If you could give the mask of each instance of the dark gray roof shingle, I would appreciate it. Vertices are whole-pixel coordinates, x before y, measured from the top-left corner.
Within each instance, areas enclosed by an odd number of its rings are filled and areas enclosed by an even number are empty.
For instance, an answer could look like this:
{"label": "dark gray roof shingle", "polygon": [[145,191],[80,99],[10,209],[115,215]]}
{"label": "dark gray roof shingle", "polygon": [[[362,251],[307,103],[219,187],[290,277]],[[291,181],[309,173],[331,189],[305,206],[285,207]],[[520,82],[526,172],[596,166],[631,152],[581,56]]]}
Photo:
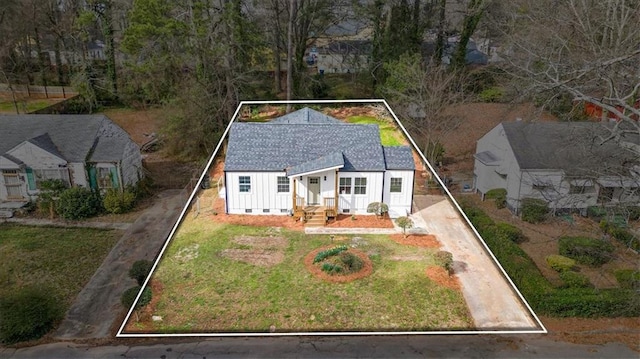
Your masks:
{"label": "dark gray roof shingle", "polygon": [[415,170],[415,164],[413,159],[412,152],[411,148],[407,146],[399,146],[395,147],[383,147],[384,155],[386,164],[386,168],[390,170]]}
{"label": "dark gray roof shingle", "polygon": [[341,121],[309,108],[303,108],[303,109],[296,111],[290,113],[277,118],[272,119],[269,123],[284,124],[344,124]]}
{"label": "dark gray roof shingle", "polygon": [[[70,162],[99,161],[117,161],[122,159],[125,146],[131,141],[126,132],[112,122],[105,115],[0,115],[0,155],[5,153],[21,143],[28,140],[48,151],[53,151],[52,146],[56,149],[58,155]],[[45,140],[44,134],[49,136],[49,140]],[[102,136],[98,142],[98,136]]]}
{"label": "dark gray roof shingle", "polygon": [[288,176],[293,176],[301,174],[306,173],[317,171],[324,169],[344,166],[344,156],[342,152],[338,152],[331,154],[312,160],[296,165],[286,170]]}
{"label": "dark gray roof shingle", "polygon": [[[609,133],[604,124],[589,122],[556,122],[530,123],[518,121],[516,122],[502,123],[507,138],[521,169],[562,169],[569,175],[578,176],[613,173],[621,174],[621,168],[629,168],[640,161],[632,152],[624,149],[614,140],[602,143],[601,139],[608,137]],[[626,136],[625,140],[633,143],[640,144],[640,136]]]}
{"label": "dark gray roof shingle", "polygon": [[28,140],[31,143],[46,151],[59,157],[64,159],[64,157],[59,151],[56,146],[51,139],[47,132],[43,134]]}

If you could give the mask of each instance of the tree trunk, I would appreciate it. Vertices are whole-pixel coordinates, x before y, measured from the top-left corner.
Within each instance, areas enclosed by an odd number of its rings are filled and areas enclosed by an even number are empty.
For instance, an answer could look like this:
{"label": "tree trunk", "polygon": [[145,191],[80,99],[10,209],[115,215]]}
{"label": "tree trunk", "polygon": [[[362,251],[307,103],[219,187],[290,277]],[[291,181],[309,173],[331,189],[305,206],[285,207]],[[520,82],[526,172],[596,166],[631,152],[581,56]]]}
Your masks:
{"label": "tree trunk", "polygon": [[280,58],[281,54],[280,47],[280,30],[279,21],[280,15],[279,4],[279,0],[275,0],[274,3],[275,29],[274,27],[274,62],[275,68],[274,73],[275,91],[277,96],[282,90],[281,81],[280,83],[281,77],[280,75],[281,71],[281,63]]}
{"label": "tree trunk", "polygon": [[435,55],[435,62],[438,66],[441,64],[444,53],[446,42],[446,28],[445,30],[446,22],[446,0],[439,0],[438,9],[438,28],[436,48]]}
{"label": "tree trunk", "polygon": [[[287,98],[286,96],[287,102],[291,100],[293,96],[293,58],[294,54],[293,43],[293,36],[294,24],[296,16],[297,8],[297,0],[291,0],[290,3],[289,19],[288,24],[287,47]],[[287,112],[290,112],[291,108],[290,102],[287,106]]]}
{"label": "tree trunk", "polygon": [[483,14],[483,0],[471,0],[468,5],[466,14],[463,23],[460,40],[457,47],[452,60],[452,65],[456,68],[463,68],[466,64],[466,48],[470,39],[474,32]]}

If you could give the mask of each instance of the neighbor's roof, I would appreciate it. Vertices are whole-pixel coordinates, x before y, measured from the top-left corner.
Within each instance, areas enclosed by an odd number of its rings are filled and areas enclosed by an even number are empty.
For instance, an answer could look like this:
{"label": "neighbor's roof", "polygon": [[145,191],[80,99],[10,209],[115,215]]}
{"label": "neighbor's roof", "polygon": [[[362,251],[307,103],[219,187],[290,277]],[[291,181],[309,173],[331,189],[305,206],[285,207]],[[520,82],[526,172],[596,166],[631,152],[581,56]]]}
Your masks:
{"label": "neighbor's roof", "polygon": [[[231,126],[225,164],[225,171],[287,171],[288,176],[322,169],[342,166],[341,171],[383,171],[387,168],[378,126],[371,124],[348,124],[327,116],[326,123],[302,123],[295,121],[290,123],[280,118],[268,123],[235,123]],[[406,166],[406,158],[402,158],[402,153],[412,153],[407,146],[406,150],[390,151],[392,164]],[[308,114],[313,114],[314,110],[303,109],[283,117],[296,118],[303,118]]]}
{"label": "neighbor's roof", "polygon": [[112,122],[105,115],[0,115],[0,153],[6,157],[6,152],[26,141],[35,145],[70,162],[98,161],[116,161],[122,159],[126,144],[131,141],[126,132]]}
{"label": "neighbor's roof", "polygon": [[[606,173],[626,174],[619,172],[624,168],[629,169],[634,164],[638,164],[640,160],[631,151],[624,149],[614,140],[610,140],[603,143],[602,139],[608,137],[610,133],[602,123],[586,122],[555,122],[533,123],[519,121],[501,124],[518,163],[521,169],[562,169],[569,175],[608,174]],[[625,141],[640,144],[640,135],[631,135],[623,137]]]}

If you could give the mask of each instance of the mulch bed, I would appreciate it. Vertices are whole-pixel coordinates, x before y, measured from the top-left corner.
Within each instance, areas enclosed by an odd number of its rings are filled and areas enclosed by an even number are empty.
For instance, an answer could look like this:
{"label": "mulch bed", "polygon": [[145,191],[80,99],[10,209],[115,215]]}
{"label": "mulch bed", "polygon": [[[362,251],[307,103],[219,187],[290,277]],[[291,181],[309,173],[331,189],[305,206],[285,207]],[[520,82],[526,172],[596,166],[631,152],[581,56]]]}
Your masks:
{"label": "mulch bed", "polygon": [[451,289],[456,290],[460,290],[460,284],[456,275],[449,275],[445,269],[441,267],[437,266],[431,266],[426,269],[425,273],[428,278],[438,284]]}
{"label": "mulch bed", "polygon": [[315,256],[321,251],[334,247],[333,245],[319,248],[310,252],[304,259],[304,263],[307,269],[315,276],[326,281],[336,283],[346,283],[369,276],[373,271],[373,265],[366,253],[349,247],[348,251],[362,259],[364,264],[362,269],[358,272],[345,275],[331,275],[321,270],[320,265],[314,264],[313,261]]}
{"label": "mulch bed", "polygon": [[394,228],[393,224],[388,217],[378,218],[374,215],[356,215],[355,220],[351,219],[351,215],[344,215],[340,214],[336,219],[330,219],[326,227],[335,228]]}
{"label": "mulch bed", "polygon": [[125,333],[146,333],[152,326],[152,316],[153,316],[158,303],[160,300],[163,289],[163,285],[159,281],[151,279],[147,284],[151,288],[152,294],[152,298],[148,305],[147,305],[138,311],[138,315],[139,321],[136,321],[136,313],[132,312],[126,325],[123,331]]}
{"label": "mulch bed", "polygon": [[392,240],[399,244],[406,245],[431,248],[440,248],[441,245],[434,235],[428,234],[410,234],[405,238],[403,234],[394,234],[389,236]]}

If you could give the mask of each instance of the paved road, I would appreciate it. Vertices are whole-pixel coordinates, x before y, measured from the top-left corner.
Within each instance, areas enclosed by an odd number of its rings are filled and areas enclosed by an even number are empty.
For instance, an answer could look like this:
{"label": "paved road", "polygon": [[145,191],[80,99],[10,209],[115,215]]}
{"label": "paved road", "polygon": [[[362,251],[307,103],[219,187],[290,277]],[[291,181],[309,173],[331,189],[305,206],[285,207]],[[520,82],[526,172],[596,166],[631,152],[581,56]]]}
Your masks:
{"label": "paved road", "polygon": [[400,358],[518,358],[638,358],[638,354],[622,344],[614,343],[603,345],[580,345],[554,341],[539,335],[503,336],[488,335],[454,336],[437,335],[425,336],[410,336],[302,337],[293,337],[213,338],[205,340],[190,340],[162,339],[162,343],[140,344],[135,345],[124,340],[118,345],[94,347],[66,342],[62,342],[20,349],[0,349],[0,358],[14,359],[31,358],[121,358],[257,358]]}
{"label": "paved road", "polygon": [[540,330],[541,328],[508,283],[480,242],[457,212],[452,203],[442,196],[415,196],[414,200],[420,211],[413,216],[416,221],[424,220],[419,225],[426,228],[427,232],[435,235],[442,244],[444,250],[453,253],[454,265],[454,270],[462,286],[462,291],[475,323],[476,328],[483,330]]}
{"label": "paved road", "polygon": [[120,297],[125,290],[135,285],[135,280],[128,278],[128,272],[133,262],[143,259],[154,260],[169,234],[186,202],[186,195],[179,190],[170,190],[159,193],[156,202],[139,217],[127,230],[105,259],[102,264],[75,300],[67,313],[65,318],[53,336],[60,340],[104,338],[110,337],[110,330],[122,309],[120,302]]}

